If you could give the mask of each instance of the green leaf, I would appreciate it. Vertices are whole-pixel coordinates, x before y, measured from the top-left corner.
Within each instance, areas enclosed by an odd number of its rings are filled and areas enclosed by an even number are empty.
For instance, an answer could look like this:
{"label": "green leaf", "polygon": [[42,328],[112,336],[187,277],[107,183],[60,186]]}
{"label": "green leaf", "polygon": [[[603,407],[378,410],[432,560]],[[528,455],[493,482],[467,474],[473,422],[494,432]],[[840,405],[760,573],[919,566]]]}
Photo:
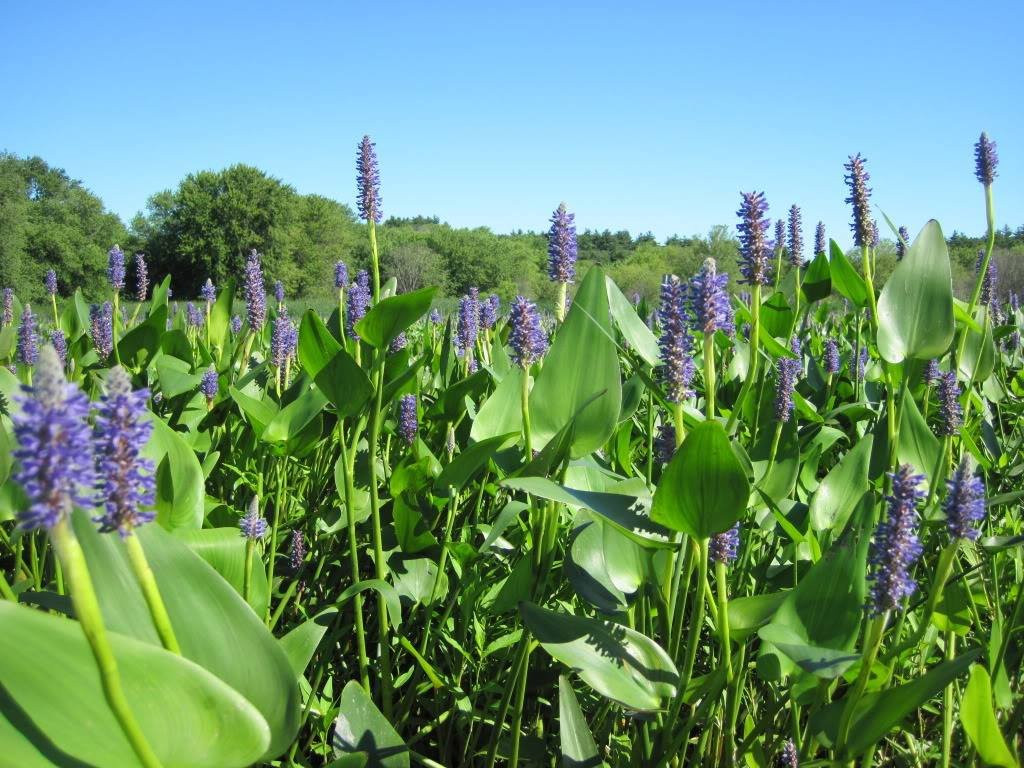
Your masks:
{"label": "green leaf", "polygon": [[312,657],[331,624],[337,614],[337,609],[328,609],[298,625],[291,630],[278,641],[287,658],[297,679],[302,676]]}
{"label": "green leaf", "polygon": [[165,398],[173,398],[186,393],[196,391],[201,381],[202,373],[193,373],[191,363],[168,354],[164,354],[157,359],[155,366],[161,389]]}
{"label": "green leaf", "polygon": [[286,442],[295,438],[320,414],[327,402],[327,397],[318,389],[311,388],[307,390],[277,413],[271,420],[261,435],[262,440],[272,443]]}
{"label": "green leaf", "polygon": [[873,442],[873,437],[869,434],[855,445],[829,472],[819,485],[810,503],[810,522],[814,531],[839,530],[844,526],[869,487],[868,473]]}
{"label": "green leaf", "polygon": [[827,298],[832,292],[832,280],[830,267],[828,259],[824,253],[818,253],[807,267],[801,284],[802,292],[807,301],[811,303]]}
{"label": "green leaf", "polygon": [[[97,666],[79,623],[5,601],[0,601],[0,673],[4,694],[0,704],[0,741],[3,745],[2,764],[22,768],[42,766],[121,766],[128,768],[141,765],[105,701]],[[128,703],[153,750],[163,764],[201,768],[242,768],[257,762],[267,749],[270,737],[266,722],[249,702],[224,682],[192,662],[147,643],[115,633],[108,634]]]}
{"label": "green leaf", "polygon": [[731,598],[728,603],[728,613],[731,638],[735,641],[740,642],[770,620],[787,595],[787,591],[781,591],[736,598]]}
{"label": "green leaf", "polygon": [[521,367],[516,366],[505,375],[479,409],[471,427],[470,439],[477,442],[487,439],[511,433],[520,433],[522,429],[522,415],[521,400],[522,378],[526,374]]}
{"label": "green leaf", "polygon": [[402,623],[401,605],[398,593],[395,588],[383,580],[375,579],[366,579],[351,585],[342,592],[337,601],[339,607],[356,594],[369,589],[376,591],[384,598],[392,627],[400,627]]}
{"label": "green leaf", "polygon": [[610,276],[606,276],[606,283],[607,295],[611,317],[624,339],[649,366],[654,367],[660,365],[660,351],[656,337],[647,325],[638,315],[635,308],[622,293]]}
{"label": "green leaf", "polygon": [[981,758],[987,765],[1000,766],[1004,768],[1018,768],[1018,764],[1001,731],[994,711],[990,677],[984,666],[980,664],[974,664],[971,668],[968,682],[960,702],[960,718],[965,732]]}
{"label": "green leaf", "polygon": [[[299,721],[299,690],[288,661],[274,637],[232,586],[187,546],[158,526],[146,525],[136,531],[154,575],[184,657],[207,669],[245,697],[260,712],[270,728],[271,742],[264,758],[274,757],[286,749],[297,732]],[[74,529],[83,549],[108,629],[157,646],[161,645],[130,564],[124,544],[117,534],[100,535],[84,513],[75,513]]]}
{"label": "green leaf", "polygon": [[598,753],[598,749],[568,678],[560,674],[558,686],[559,720],[559,733],[563,768],[595,768],[603,764]]}
{"label": "green leaf", "polygon": [[886,361],[895,364],[909,358],[924,360],[940,357],[946,352],[952,342],[955,329],[950,261],[945,238],[937,221],[931,219],[924,227],[886,282],[878,299],[878,331],[877,342],[880,354]]}
{"label": "green leaf", "polygon": [[897,438],[897,454],[899,462],[911,464],[918,472],[930,478],[937,465],[941,450],[940,443],[931,430],[920,412],[913,398],[908,396],[903,401],[901,409],[899,430]]}
{"label": "green leaf", "polygon": [[210,344],[214,347],[225,348],[230,337],[230,323],[236,288],[236,284],[234,279],[229,278],[221,288],[210,310],[209,322],[210,332]]}
{"label": "green leaf", "polygon": [[958,371],[960,379],[967,382],[983,382],[990,376],[994,368],[996,353],[992,329],[992,323],[988,318],[988,308],[983,305],[978,307],[975,313],[975,319],[980,327],[980,331],[968,329],[964,347],[964,353],[959,362]]}
{"label": "green leaf", "polygon": [[319,389],[334,406],[339,418],[345,418],[358,414],[373,394],[373,387],[365,372],[358,366],[353,358],[343,349],[339,349],[323,366],[315,375],[314,380]]}
{"label": "green leaf", "polygon": [[339,713],[334,725],[332,744],[337,755],[365,753],[368,759],[366,763],[367,768],[408,768],[410,764],[409,749],[390,723],[381,713],[358,681],[349,681],[342,692]]}
{"label": "green leaf", "polygon": [[118,353],[123,365],[133,368],[141,369],[149,363],[159,348],[162,335],[166,330],[167,309],[164,305],[153,310],[145,321],[141,323],[124,335],[118,343]]}
{"label": "green leaf", "polygon": [[441,492],[447,494],[449,488],[461,489],[472,477],[475,473],[491,459],[495,453],[511,445],[518,437],[518,433],[508,433],[477,442],[470,445],[461,453],[456,455],[450,463],[444,467],[441,473],[435,481],[433,486]]}
{"label": "green leaf", "polygon": [[435,287],[428,287],[416,291],[383,299],[371,308],[363,318],[356,323],[355,329],[362,341],[378,349],[385,349],[396,337],[429,311],[436,289]]}
{"label": "green leaf", "polygon": [[603,545],[603,527],[599,519],[595,520],[588,513],[580,513],[576,521],[580,523],[571,533],[563,566],[565,574],[578,596],[605,613],[617,613],[629,609],[624,594],[614,583],[608,572]]}
{"label": "green leaf", "polygon": [[151,460],[157,468],[156,475],[156,500],[157,522],[167,530],[201,527],[204,518],[205,478],[196,454],[179,433],[175,431],[161,419],[148,413],[153,425],[153,432],[141,455]]}
{"label": "green leaf", "polygon": [[865,281],[849,261],[842,250],[834,240],[830,240],[830,262],[829,266],[832,286],[836,291],[847,298],[857,307],[863,308],[868,306],[868,291]]}
{"label": "green leaf", "polygon": [[709,537],[729,529],[744,513],[750,493],[750,485],[747,475],[734,453],[724,427],[716,421],[706,421],[700,423],[690,431],[665,470],[654,496],[651,512],[651,520],[699,539]]}
{"label": "green leaf", "polygon": [[247,392],[233,387],[229,387],[229,395],[249,421],[258,436],[262,435],[268,425],[274,418],[278,412],[278,405],[268,397],[264,395],[257,397]]}
{"label": "green leaf", "polygon": [[[238,594],[242,595],[244,587],[245,553],[245,540],[237,527],[224,528],[178,529],[173,531],[174,535],[211,566],[233,587]],[[250,598],[249,602],[257,616],[266,614],[269,592],[265,567],[259,559],[254,557],[251,570]]]}
{"label": "green leaf", "polygon": [[298,357],[304,372],[314,379],[320,371],[337,353],[341,349],[341,345],[324,324],[322,320],[315,310],[311,309],[304,314],[301,322],[299,334]]}
{"label": "green leaf", "polygon": [[532,391],[529,403],[535,444],[544,445],[563,427],[575,417],[575,425],[571,453],[574,458],[586,455],[602,447],[616,428],[621,400],[620,366],[617,349],[612,335],[606,284],[603,273],[598,267],[592,267],[588,272],[575,297],[568,315],[559,329]]}
{"label": "green leaf", "polygon": [[638,711],[655,711],[663,708],[665,701],[675,695],[678,682],[678,673],[669,655],[654,641],[638,632],[616,623],[551,611],[524,601],[519,606],[523,621],[537,640],[552,657],[578,672],[581,679],[602,695],[628,708]]}

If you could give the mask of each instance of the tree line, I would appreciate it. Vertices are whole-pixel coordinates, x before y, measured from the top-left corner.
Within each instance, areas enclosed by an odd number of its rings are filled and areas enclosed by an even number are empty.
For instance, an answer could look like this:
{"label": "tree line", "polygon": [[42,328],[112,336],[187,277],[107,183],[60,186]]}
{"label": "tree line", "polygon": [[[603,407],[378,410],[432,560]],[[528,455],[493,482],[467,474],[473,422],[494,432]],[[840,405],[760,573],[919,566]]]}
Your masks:
{"label": "tree line", "polygon": [[[42,295],[45,270],[55,268],[61,294],[80,287],[87,298],[98,297],[105,291],[106,252],[116,242],[126,253],[145,252],[152,280],[171,275],[175,297],[194,298],[207,277],[219,284],[241,273],[247,253],[254,248],[262,254],[267,279],[281,281],[290,298],[321,298],[333,293],[333,264],[343,259],[352,273],[370,264],[365,226],[348,206],[321,195],[306,195],[255,167],[243,165],[189,174],[174,188],[152,194],[144,211],[125,224],[79,181],[41,159],[0,153],[0,286],[9,286],[26,299]],[[458,296],[473,286],[509,299],[518,292],[549,303],[555,295],[546,275],[547,233],[522,231],[499,235],[486,228],[455,228],[435,217],[388,218],[377,231],[384,273],[397,279],[400,291],[437,284],[446,295]],[[625,292],[655,299],[662,274],[692,275],[709,256],[718,260],[720,270],[738,276],[735,232],[731,226],[717,225],[705,234],[687,237],[673,236],[661,244],[649,233],[633,235],[627,231],[584,231],[578,237],[581,272],[591,263],[602,264]],[[1024,291],[1024,228],[998,231],[995,258],[1000,274],[1000,293]],[[983,239],[954,232],[949,239],[956,289],[962,296],[973,277],[977,250],[985,245]],[[896,263],[895,240],[884,238],[876,252],[876,284],[880,285]]]}

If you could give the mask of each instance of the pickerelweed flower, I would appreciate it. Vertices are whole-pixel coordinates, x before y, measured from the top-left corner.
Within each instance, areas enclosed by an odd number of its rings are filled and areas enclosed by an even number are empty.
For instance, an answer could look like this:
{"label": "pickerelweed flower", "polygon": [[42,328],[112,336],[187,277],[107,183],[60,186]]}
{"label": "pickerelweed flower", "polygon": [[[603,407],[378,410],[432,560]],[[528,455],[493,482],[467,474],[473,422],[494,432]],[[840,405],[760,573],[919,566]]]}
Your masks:
{"label": "pickerelweed flower", "polygon": [[659,346],[661,354],[661,364],[658,369],[661,379],[665,386],[665,393],[668,400],[676,405],[692,395],[689,386],[693,377],[695,368],[692,356],[692,340],[686,314],[685,286],[676,275],[667,275],[661,284],[658,316],[661,327]]}
{"label": "pickerelweed flower", "polygon": [[775,229],[774,248],[780,251],[786,247],[786,224],[785,220],[780,218],[775,221]]}
{"label": "pickerelweed flower", "polygon": [[266,535],[268,526],[267,522],[260,513],[258,497],[253,497],[248,506],[247,513],[239,520],[239,527],[243,536],[248,539],[254,541],[262,538]]}
{"label": "pickerelweed flower", "polygon": [[855,378],[858,382],[864,379],[865,370],[869,356],[868,351],[866,347],[861,347],[860,351],[855,360],[852,361],[855,372]]}
{"label": "pickerelweed flower", "polygon": [[186,305],[186,321],[188,326],[194,328],[200,328],[204,323],[204,313],[202,309],[196,306],[190,301]]}
{"label": "pickerelweed flower", "polygon": [[206,304],[211,304],[215,302],[217,297],[217,291],[211,279],[207,278],[200,292],[201,297]]}
{"label": "pickerelweed flower", "polygon": [[114,245],[108,252],[108,262],[107,273],[108,281],[115,292],[119,292],[124,289],[126,272],[125,265],[125,257],[123,252],[118,245]]}
{"label": "pickerelweed flower", "polygon": [[366,315],[371,301],[370,282],[369,273],[365,270],[361,270],[357,273],[355,281],[350,286],[347,297],[346,328],[349,337],[353,339],[359,338],[354,326]]}
{"label": "pickerelweed flower", "polygon": [[357,157],[357,205],[360,218],[367,222],[372,221],[379,224],[382,216],[381,210],[380,181],[375,145],[365,134],[359,146]]}
{"label": "pickerelweed flower", "polygon": [[46,273],[44,283],[47,293],[51,296],[55,296],[58,290],[57,275],[54,269],[49,269]]}
{"label": "pickerelweed flower", "polygon": [[880,234],[877,222],[874,218],[871,222],[871,248],[877,248],[880,243]]}
{"label": "pickerelweed flower", "polygon": [[271,342],[270,361],[276,367],[283,368],[288,360],[292,356],[297,340],[297,333],[293,322],[287,313],[281,313],[275,317],[273,325]]}
{"label": "pickerelweed flower", "polygon": [[788,225],[788,242],[789,258],[792,265],[798,267],[803,264],[803,245],[802,220],[800,208],[795,204],[790,207]]}
{"label": "pickerelweed flower", "polygon": [[984,518],[986,513],[985,487],[982,479],[972,472],[966,457],[959,464],[947,482],[947,494],[943,506],[946,517],[948,530],[952,539],[976,540],[980,533],[978,525]]}
{"label": "pickerelweed flower", "polygon": [[1017,293],[1013,291],[1010,291],[1008,299],[1010,308],[1012,312],[1017,312],[1020,307],[1019,297]]}
{"label": "pickerelweed flower", "polygon": [[38,340],[36,319],[31,309],[30,305],[26,304],[23,309],[22,315],[18,330],[16,351],[17,361],[23,365],[32,366],[38,361]]}
{"label": "pickerelweed flower", "polygon": [[0,324],[5,325],[10,325],[13,321],[13,303],[14,293],[12,287],[5,287],[2,292],[2,299],[0,299],[0,304],[3,304],[0,308]]}
{"label": "pickerelweed flower", "polygon": [[525,369],[541,358],[548,349],[548,339],[542,327],[539,314],[535,305],[522,296],[516,296],[512,303],[508,320],[509,332],[508,339],[512,352],[512,359],[515,364]]}
{"label": "pickerelweed flower", "polygon": [[[980,298],[980,302],[985,305],[991,305],[996,292],[997,278],[997,270],[995,258],[990,258],[987,270],[982,280]],[[980,250],[977,252],[976,265],[976,274],[980,273],[984,260],[985,252]]]}
{"label": "pickerelweed flower", "polygon": [[91,305],[90,310],[90,327],[93,344],[101,360],[108,358],[113,351],[114,342],[113,337],[113,310],[111,302],[105,302],[101,305]]}
{"label": "pickerelweed flower", "polygon": [[711,562],[729,564],[737,559],[740,541],[740,530],[738,521],[729,529],[710,538],[708,555]]}
{"label": "pickerelweed flower", "polygon": [[278,304],[283,304],[285,297],[285,290],[283,284],[280,280],[276,280],[274,284],[274,293],[275,299]]}
{"label": "pickerelweed flower", "polygon": [[937,382],[941,375],[941,371],[939,365],[939,361],[936,359],[932,359],[927,362],[923,375],[923,380],[927,387]]}
{"label": "pickerelweed flower", "polygon": [[292,534],[289,563],[292,572],[295,573],[300,570],[304,562],[307,550],[305,540],[302,531],[295,529]]}
{"label": "pickerelweed flower", "polygon": [[713,258],[707,258],[703,263],[701,269],[691,280],[689,288],[689,301],[697,329],[709,336],[719,329],[730,335],[734,332],[735,326],[732,307],[727,293],[725,289],[729,278],[727,273],[717,273],[717,264]]}
{"label": "pickerelweed flower", "polygon": [[89,506],[94,502],[90,495],[95,478],[92,451],[91,431],[88,421],[90,403],[82,391],[65,379],[63,366],[52,347],[46,346],[41,351],[32,388],[22,387],[27,396],[21,400],[21,409],[12,415],[17,446],[13,453],[17,462],[13,477],[24,491],[28,501],[27,507],[18,513],[18,527],[24,531],[53,527],[70,514],[73,505]]}
{"label": "pickerelweed flower", "polygon": [[674,455],[676,450],[677,434],[674,426],[671,422],[667,421],[661,424],[655,437],[654,442],[654,451],[658,461],[664,464],[668,463]]}
{"label": "pickerelweed flower", "polygon": [[910,238],[908,229],[904,226],[900,226],[898,229],[898,237],[896,243],[896,251],[897,259],[901,260],[904,258],[907,246],[909,244]]}
{"label": "pickerelweed flower", "polygon": [[399,401],[397,424],[397,433],[407,444],[411,444],[415,441],[418,429],[417,407],[416,396],[412,394],[402,395]]}
{"label": "pickerelweed flower", "polygon": [[119,366],[115,366],[106,377],[104,395],[98,408],[94,430],[95,455],[97,474],[96,488],[106,512],[94,518],[102,532],[118,531],[124,537],[135,528],[155,518],[155,467],[152,461],[142,457],[141,452],[149,439],[153,428],[152,421],[146,416],[149,391],[145,389],[133,391],[130,376]]}
{"label": "pickerelweed flower", "polygon": [[456,332],[456,348],[458,356],[465,356],[472,362],[473,351],[479,334],[479,293],[477,288],[471,287],[467,295],[463,296],[460,300]]}
{"label": "pickerelweed flower", "polygon": [[777,383],[775,401],[775,411],[776,419],[781,422],[789,422],[794,406],[793,394],[794,395],[797,376],[800,369],[800,361],[786,357],[780,357],[777,362]]}
{"label": "pickerelweed flower", "polygon": [[56,329],[51,331],[49,336],[50,342],[58,356],[62,366],[66,366],[67,360],[67,343],[63,331]]}
{"label": "pickerelweed flower", "polygon": [[492,293],[484,300],[480,304],[480,324],[482,328],[488,330],[493,328],[497,322],[498,315],[500,304],[500,300],[498,296]]}
{"label": "pickerelweed flower", "polygon": [[439,310],[435,308],[436,309],[432,309],[428,317],[429,322],[434,325],[439,325],[444,321]]}
{"label": "pickerelweed flower", "polygon": [[548,270],[550,279],[555,282],[562,283],[572,283],[575,278],[575,266],[578,254],[577,237],[574,214],[568,212],[564,202],[557,207],[550,220],[551,224],[548,236]]}
{"label": "pickerelweed flower", "polygon": [[890,474],[892,481],[892,492],[887,498],[887,518],[878,525],[872,544],[869,561],[871,566],[868,609],[872,616],[877,616],[887,611],[898,608],[903,599],[912,595],[916,590],[916,584],[911,575],[912,567],[923,551],[917,533],[919,518],[916,504],[927,494],[919,487],[924,478],[920,475],[915,475],[909,465],[904,464],[894,473]]}
{"label": "pickerelweed flower", "polygon": [[206,399],[208,406],[215,399],[218,392],[219,384],[218,372],[212,363],[204,373],[200,382],[199,389]]}
{"label": "pickerelweed flower", "polygon": [[344,261],[340,260],[336,262],[334,269],[334,280],[336,289],[341,290],[345,288],[348,283],[348,267]]}
{"label": "pickerelweed flower", "polygon": [[398,334],[392,341],[389,346],[389,353],[394,354],[406,348],[408,344],[408,339],[406,333],[403,331]]}
{"label": "pickerelweed flower", "polygon": [[241,331],[243,322],[239,315],[233,315],[230,321],[230,328],[232,333],[236,335]]}
{"label": "pickerelweed flower", "polygon": [[799,757],[795,742],[791,739],[787,739],[779,756],[778,763],[778,768],[799,768]]}
{"label": "pickerelweed flower", "polygon": [[819,221],[816,227],[815,238],[815,243],[814,247],[815,251],[815,255],[820,254],[825,254],[827,246],[825,226],[823,222]]}
{"label": "pickerelweed flower", "polygon": [[938,377],[937,396],[939,407],[940,422],[939,427],[939,435],[945,437],[955,436],[959,431],[962,425],[962,409],[959,399],[961,393],[955,372],[945,372]]}
{"label": "pickerelweed flower", "polygon": [[1008,335],[1004,339],[1004,349],[1008,352],[1014,352],[1020,347],[1021,341],[1021,336],[1020,331],[1015,329]]}
{"label": "pickerelweed flower", "polygon": [[824,344],[823,357],[826,375],[835,375],[839,373],[841,365],[839,350],[837,342],[832,339],[826,339]]}
{"label": "pickerelweed flower", "polygon": [[740,219],[737,229],[739,233],[740,251],[740,266],[744,283],[766,286],[770,284],[770,250],[765,236],[770,222],[764,217],[769,208],[763,192],[742,193],[741,206],[737,213]]}
{"label": "pickerelweed flower", "polygon": [[[141,302],[146,301],[148,297],[149,283],[148,268],[144,254],[140,252],[135,254],[134,259],[136,287],[135,297],[136,301]],[[170,297],[170,289],[168,289],[168,300]]]}
{"label": "pickerelweed flower", "polygon": [[990,186],[997,175],[998,157],[996,150],[996,143],[988,138],[986,133],[982,132],[975,146],[975,175],[979,182],[986,186]]}
{"label": "pickerelweed flower", "polygon": [[853,215],[851,226],[855,245],[859,247],[870,246],[873,238],[872,223],[870,216],[870,199],[871,189],[867,186],[870,176],[865,167],[865,160],[859,153],[849,157],[849,162],[843,165],[847,172],[844,177],[849,187],[850,195],[844,201],[852,205]]}
{"label": "pickerelweed flower", "polygon": [[262,330],[266,320],[266,294],[260,255],[256,250],[252,249],[246,261],[244,276],[244,294],[247,307],[247,315],[250,328],[254,331]]}

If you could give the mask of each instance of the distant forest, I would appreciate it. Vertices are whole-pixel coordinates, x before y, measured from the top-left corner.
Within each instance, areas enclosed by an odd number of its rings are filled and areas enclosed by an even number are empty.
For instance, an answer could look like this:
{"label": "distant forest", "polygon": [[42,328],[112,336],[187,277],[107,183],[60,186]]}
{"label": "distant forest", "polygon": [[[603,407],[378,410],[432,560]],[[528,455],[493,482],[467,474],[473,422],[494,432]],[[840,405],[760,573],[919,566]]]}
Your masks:
{"label": "distant forest", "polygon": [[[262,254],[268,280],[281,280],[291,298],[322,298],[333,293],[333,265],[340,258],[353,270],[368,266],[369,256],[365,227],[348,206],[320,195],[301,195],[290,185],[246,164],[190,174],[174,189],[157,192],[148,199],[146,210],[125,224],[80,182],[37,157],[24,158],[8,153],[0,154],[0,286],[11,286],[26,300],[42,295],[45,270],[55,268],[61,294],[80,287],[88,299],[104,292],[107,249],[117,242],[126,253],[145,252],[153,279],[171,274],[175,297],[195,297],[207,275],[219,284],[241,273],[246,254],[254,248]],[[488,228],[453,228],[436,217],[388,218],[377,231],[385,273],[397,278],[400,291],[437,284],[447,296],[459,295],[473,285],[507,299],[520,292],[546,303],[554,299],[552,284],[546,278],[546,232],[492,233]],[[602,264],[627,294],[655,297],[662,274],[689,275],[710,255],[718,260],[720,269],[737,276],[735,229],[720,224],[701,236],[671,237],[661,244],[650,234],[588,230],[578,235],[581,273],[591,263]],[[1024,228],[999,230],[996,256],[1001,294],[1024,291]],[[949,239],[956,291],[962,296],[973,277],[976,255],[984,240],[954,232]],[[876,285],[881,285],[895,263],[895,242],[884,237],[877,251]],[[814,221],[806,221],[805,241],[812,242]]]}

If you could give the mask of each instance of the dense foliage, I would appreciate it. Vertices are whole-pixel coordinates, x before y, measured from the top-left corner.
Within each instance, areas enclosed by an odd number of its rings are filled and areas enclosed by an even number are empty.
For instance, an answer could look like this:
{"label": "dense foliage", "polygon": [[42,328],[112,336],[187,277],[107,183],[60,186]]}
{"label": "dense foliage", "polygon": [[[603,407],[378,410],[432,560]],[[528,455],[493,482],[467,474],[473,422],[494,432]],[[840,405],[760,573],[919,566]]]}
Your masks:
{"label": "dense foliage", "polygon": [[[773,238],[763,193],[742,195],[737,240],[717,228],[707,240],[668,243],[576,235],[572,213],[556,209],[548,236],[459,233],[430,219],[378,224],[379,182],[373,144],[364,138],[359,151],[359,224],[330,202],[303,198],[286,228],[236,185],[295,204],[294,192],[248,168],[191,177],[152,214],[152,240],[176,238],[144,271],[116,247],[102,261],[107,283],[91,307],[80,288],[59,299],[66,276],[40,278],[50,296],[31,305],[6,290],[0,311],[0,764],[20,766],[482,766],[887,765],[1018,765],[1024,730],[1024,454],[1024,313],[990,265],[998,239],[992,219],[995,149],[983,134],[978,152],[989,234],[960,298],[953,296],[957,259],[977,245],[929,220],[890,263],[872,225],[864,158],[847,164],[858,246],[853,259],[824,237],[805,244],[795,206]],[[526,251],[555,308],[548,314],[523,295],[508,303],[451,277],[517,289],[523,276],[471,260],[472,237]],[[343,222],[364,262],[333,263],[313,246],[323,278],[292,272],[298,242],[327,243],[331,217]],[[331,311],[290,316],[286,284],[331,295]],[[659,270],[658,290],[632,299],[627,278],[642,263]],[[462,296],[447,318],[437,310],[435,278]],[[187,274],[160,274],[171,251],[187,254]],[[225,210],[238,214],[235,232],[191,221],[222,222]],[[186,302],[169,295],[172,280],[200,297]]]}

